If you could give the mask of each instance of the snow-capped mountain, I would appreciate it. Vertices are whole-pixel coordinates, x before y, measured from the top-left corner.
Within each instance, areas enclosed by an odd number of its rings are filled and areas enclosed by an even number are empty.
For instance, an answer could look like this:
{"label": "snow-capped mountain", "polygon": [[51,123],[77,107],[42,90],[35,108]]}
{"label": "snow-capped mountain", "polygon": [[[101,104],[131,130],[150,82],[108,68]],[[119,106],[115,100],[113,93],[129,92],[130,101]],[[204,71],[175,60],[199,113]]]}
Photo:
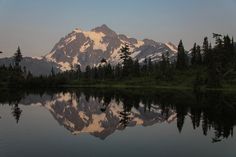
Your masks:
{"label": "snow-capped mountain", "polygon": [[[152,62],[161,61],[162,54],[169,53],[171,60],[175,59],[176,55],[177,49],[175,45],[171,43],[166,43],[166,44],[154,41],[149,39],[139,40],[125,36],[127,35],[118,34],[105,25],[103,25],[88,31],[84,31],[78,28],[77,28],[67,35],[61,39],[53,48],[49,53],[42,57],[25,57],[21,63],[21,67],[25,66],[27,70],[31,71],[32,75],[49,75],[53,66],[55,71],[65,71],[70,70],[77,65],[80,65],[83,71],[88,64],[92,67],[100,64],[102,59],[106,59],[107,62],[113,65],[115,65],[121,62],[120,57],[120,49],[124,44],[128,44],[130,48],[131,56],[134,59],[138,59],[141,64],[146,58],[151,58]],[[14,64],[13,57],[9,58],[0,58],[0,65],[7,65]]]}
{"label": "snow-capped mountain", "polygon": [[177,51],[177,49],[175,45],[171,43],[166,44],[147,39],[141,40],[130,38],[122,34],[118,34],[105,25],[103,25],[88,31],[84,31],[78,28],[77,28],[60,40],[54,47],[44,58],[48,61],[53,62],[58,64],[59,68],[63,71],[69,70],[73,67],[79,64],[83,70],[87,65],[94,66],[99,64],[103,58],[113,65],[114,65],[120,62],[120,49],[126,42],[130,47],[131,55],[134,59],[138,59],[140,63],[146,58],[150,58],[154,61],[159,61],[163,53],[169,52],[170,56],[174,57]]}

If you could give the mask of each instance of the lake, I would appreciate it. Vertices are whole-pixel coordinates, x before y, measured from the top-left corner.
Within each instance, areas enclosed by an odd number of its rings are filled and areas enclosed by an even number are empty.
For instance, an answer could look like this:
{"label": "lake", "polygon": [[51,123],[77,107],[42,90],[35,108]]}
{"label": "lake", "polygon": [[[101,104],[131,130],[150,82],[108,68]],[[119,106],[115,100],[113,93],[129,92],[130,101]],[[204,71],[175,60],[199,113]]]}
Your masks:
{"label": "lake", "polygon": [[0,157],[50,157],[54,156],[59,157],[75,157],[79,156],[86,157],[106,157],[137,156],[135,157],[151,156],[172,157],[170,156],[193,157],[236,157],[236,139],[234,135],[234,129],[236,125],[236,93],[216,91],[200,92],[167,90],[127,89],[64,89],[62,90],[32,91],[14,91],[2,90],[0,98]]}

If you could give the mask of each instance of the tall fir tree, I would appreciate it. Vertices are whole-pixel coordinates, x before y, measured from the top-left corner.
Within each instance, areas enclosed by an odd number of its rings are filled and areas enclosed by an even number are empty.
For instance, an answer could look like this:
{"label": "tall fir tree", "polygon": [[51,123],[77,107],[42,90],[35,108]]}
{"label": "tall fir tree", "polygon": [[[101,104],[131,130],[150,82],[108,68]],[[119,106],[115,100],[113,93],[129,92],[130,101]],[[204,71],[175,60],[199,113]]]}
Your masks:
{"label": "tall fir tree", "polygon": [[211,56],[209,54],[209,49],[211,46],[208,41],[208,38],[206,37],[205,36],[202,48],[203,50],[203,60],[204,64],[207,64],[208,63]]}
{"label": "tall fir tree", "polygon": [[201,65],[202,63],[202,58],[201,51],[201,47],[198,45],[196,48],[196,63],[197,65]]}
{"label": "tall fir tree", "polygon": [[91,79],[91,68],[88,64],[88,66],[86,66],[85,71],[85,78],[87,79]]}
{"label": "tall fir tree", "polygon": [[138,76],[136,77],[140,76],[140,65],[138,60],[136,59],[134,62],[133,72],[135,76]]}
{"label": "tall fir tree", "polygon": [[23,58],[19,45],[16,52],[14,55],[14,57],[15,67],[19,67],[20,66],[20,62],[21,62]]}
{"label": "tall fir tree", "polygon": [[141,67],[143,74],[147,74],[148,70],[148,60],[145,56],[145,58],[143,62],[142,69]]}
{"label": "tall fir tree", "polygon": [[131,52],[129,51],[130,49],[128,44],[126,44],[120,49],[121,55],[120,53],[120,57],[123,61],[123,75],[124,77],[129,76],[132,74],[133,65],[133,61],[131,57],[130,56]]}
{"label": "tall fir tree", "polygon": [[82,77],[82,73],[80,64],[77,64],[76,67],[77,78],[78,78]]}
{"label": "tall fir tree", "polygon": [[149,56],[148,61],[148,67],[149,75],[151,75],[153,71],[153,64],[151,58]]}
{"label": "tall fir tree", "polygon": [[216,43],[215,47],[208,50],[209,58],[207,59],[209,59],[206,65],[207,67],[207,85],[208,87],[212,87],[216,88],[221,87],[222,77],[222,57],[223,43],[221,37],[221,35],[217,34],[213,34],[213,36],[215,39],[215,43]]}
{"label": "tall fir tree", "polygon": [[196,43],[194,43],[194,45],[192,49],[192,53],[190,54],[192,54],[191,63],[193,66],[196,65],[197,55],[197,50]]}
{"label": "tall fir tree", "polygon": [[120,50],[121,54],[120,53],[120,57],[123,61],[123,64],[127,64],[126,63],[130,58],[131,60],[130,54],[131,54],[129,50],[130,50],[129,46],[127,43],[123,46],[122,47]]}
{"label": "tall fir tree", "polygon": [[188,64],[188,58],[186,53],[184,47],[182,40],[180,40],[178,47],[177,60],[176,64],[176,68],[180,70],[186,69]]}

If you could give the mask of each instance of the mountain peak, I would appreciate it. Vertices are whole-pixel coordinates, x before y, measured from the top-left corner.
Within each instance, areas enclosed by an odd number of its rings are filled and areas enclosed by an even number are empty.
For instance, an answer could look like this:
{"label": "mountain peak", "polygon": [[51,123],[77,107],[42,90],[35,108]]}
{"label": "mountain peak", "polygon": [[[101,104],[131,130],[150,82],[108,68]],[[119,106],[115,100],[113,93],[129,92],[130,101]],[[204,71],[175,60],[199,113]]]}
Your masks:
{"label": "mountain peak", "polygon": [[74,31],[77,32],[82,32],[82,28],[81,30],[78,26],[78,28],[75,28]]}
{"label": "mountain peak", "polygon": [[111,29],[105,24],[104,24],[99,27],[106,29]]}
{"label": "mountain peak", "polygon": [[141,63],[147,58],[151,58],[153,62],[157,62],[161,60],[161,54],[168,52],[172,53],[172,60],[175,60],[175,55],[177,51],[175,46],[172,44],[166,44],[158,42],[148,39],[141,41],[134,38],[130,38],[125,35],[119,35],[107,26],[104,24],[89,31],[88,31],[77,28],[72,32],[67,35],[56,43],[53,49],[44,57],[47,61],[56,63],[62,71],[71,70],[72,66],[81,65],[81,69],[84,70],[88,65],[92,67],[96,66],[100,64],[102,59],[106,59],[108,64],[115,65],[121,62],[120,53],[119,54],[120,49],[124,43],[128,43],[130,46],[130,51],[133,52],[131,57],[135,60],[137,60]]}
{"label": "mountain peak", "polygon": [[117,35],[116,33],[105,24],[102,25],[91,30],[97,32],[101,32],[105,34],[106,35],[112,36]]}

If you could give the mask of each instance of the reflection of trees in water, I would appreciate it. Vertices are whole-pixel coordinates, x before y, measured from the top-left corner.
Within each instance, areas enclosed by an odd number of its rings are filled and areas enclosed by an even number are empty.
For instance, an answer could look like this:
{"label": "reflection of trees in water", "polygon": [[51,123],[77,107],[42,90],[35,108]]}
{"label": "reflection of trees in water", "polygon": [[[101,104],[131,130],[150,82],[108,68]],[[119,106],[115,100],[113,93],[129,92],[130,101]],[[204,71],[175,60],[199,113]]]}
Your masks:
{"label": "reflection of trees in water", "polygon": [[12,108],[12,114],[15,119],[16,119],[16,123],[18,123],[21,115],[22,111],[19,107],[18,103],[16,103]]}
{"label": "reflection of trees in water", "polygon": [[20,100],[24,98],[27,93],[20,91],[13,90],[9,91],[2,91],[0,90],[1,95],[0,96],[0,103],[6,104],[10,104],[8,105],[12,106],[12,114],[16,121],[16,123],[18,123],[21,115],[22,111],[19,106],[18,104],[20,101]]}
{"label": "reflection of trees in water", "polygon": [[16,119],[16,123],[19,123],[20,117],[23,111],[20,109],[19,104],[20,101],[25,98],[30,94],[35,94],[40,96],[41,97],[45,94],[53,96],[57,90],[51,91],[53,90],[44,91],[46,90],[28,90],[30,91],[23,90],[17,89],[19,90],[11,89],[8,90],[4,89],[0,89],[0,103],[3,104],[9,104],[9,106],[12,106],[12,116]]}
{"label": "reflection of trees in water", "polygon": [[[98,94],[96,90],[94,91],[87,91],[83,93],[89,92],[89,94],[99,98],[105,102],[106,96],[112,96],[109,98],[117,100],[117,102],[122,102],[123,106],[123,110],[120,114],[121,119],[120,122],[125,128],[129,122],[129,117],[132,107],[139,108],[142,103],[144,106],[144,112],[148,112],[157,106],[161,109],[162,115],[167,119],[169,116],[170,110],[174,110],[177,114],[177,127],[180,133],[182,130],[185,122],[186,116],[190,116],[192,123],[194,129],[201,127],[204,135],[208,135],[209,130],[213,129],[215,134],[216,135],[212,138],[212,142],[218,142],[225,138],[233,136],[233,129],[236,124],[236,97],[234,93],[230,94],[224,94],[218,91],[213,91],[205,93],[201,93],[181,92],[152,92],[154,91],[148,92],[124,91],[99,91]],[[103,105],[108,106],[110,101],[106,103]],[[106,110],[106,106],[101,110]]]}
{"label": "reflection of trees in water", "polygon": [[219,141],[223,138],[228,138],[229,136],[233,136],[233,129],[236,123],[236,107],[235,100],[233,97],[224,95],[222,93],[218,92],[210,92],[205,98],[205,99],[207,106],[203,111],[202,122],[203,120],[202,126],[204,135],[207,135],[209,129],[213,128],[215,131],[215,137],[213,138],[213,142],[215,142]]}
{"label": "reflection of trees in water", "polygon": [[[174,105],[175,110],[177,114],[177,128],[181,133],[184,124],[184,120],[186,116],[190,116],[192,122],[193,130],[201,126],[204,135],[207,136],[209,131],[213,129],[215,135],[212,139],[212,142],[218,142],[233,135],[233,129],[236,124],[236,98],[234,94],[224,94],[220,92],[212,91],[205,93],[195,93],[195,98],[186,97],[186,101],[180,101],[183,103],[179,104],[177,101]],[[188,101],[189,98],[192,102]]]}
{"label": "reflection of trees in water", "polygon": [[120,100],[123,104],[123,110],[124,111],[120,112],[120,119],[121,117],[120,122],[121,127],[126,128],[130,120],[131,120],[130,115],[131,113],[130,112],[132,108],[133,99],[129,98],[129,95],[124,95]]}
{"label": "reflection of trees in water", "polygon": [[121,120],[120,118],[120,124],[122,128],[126,128],[128,124],[131,119],[129,116],[130,116],[130,112],[125,108],[124,109],[121,113],[120,111],[120,116]]}
{"label": "reflection of trees in water", "polygon": [[[121,127],[125,128],[129,124],[130,118],[131,109],[134,108],[139,109],[141,104],[144,109],[143,113],[156,109],[160,109],[163,116],[167,120],[169,116],[171,110],[176,112],[177,116],[177,129],[181,132],[183,128],[185,122],[186,116],[191,118],[193,129],[201,127],[204,135],[208,135],[209,130],[214,130],[215,133],[213,139],[212,137],[212,142],[218,142],[225,138],[233,136],[233,129],[236,124],[236,97],[235,93],[227,93],[227,94],[217,91],[213,91],[204,93],[200,92],[195,92],[194,94],[190,92],[170,91],[172,92],[163,91],[141,90],[119,90],[105,89],[107,90],[99,89],[85,89],[81,90],[77,90],[71,91],[74,93],[72,99],[76,99],[78,101],[83,92],[85,96],[87,101],[89,102],[91,97],[96,98],[102,104],[101,111],[105,113],[112,100],[119,104],[123,104],[123,110],[120,114],[120,123]],[[25,97],[27,93],[22,94],[23,92],[7,92],[0,96],[0,103],[6,104],[7,101],[9,104],[13,104],[13,102],[20,102],[20,99]],[[18,123],[22,111],[19,107],[18,104],[14,104],[12,113]],[[46,92],[53,97],[55,91],[50,92]],[[42,95],[43,91],[38,94]]]}
{"label": "reflection of trees in water", "polygon": [[101,99],[99,100],[100,102],[103,101],[102,104],[102,106],[101,111],[104,112],[108,109],[107,108],[109,105],[111,101],[112,100],[110,95],[104,95],[103,100]]}

